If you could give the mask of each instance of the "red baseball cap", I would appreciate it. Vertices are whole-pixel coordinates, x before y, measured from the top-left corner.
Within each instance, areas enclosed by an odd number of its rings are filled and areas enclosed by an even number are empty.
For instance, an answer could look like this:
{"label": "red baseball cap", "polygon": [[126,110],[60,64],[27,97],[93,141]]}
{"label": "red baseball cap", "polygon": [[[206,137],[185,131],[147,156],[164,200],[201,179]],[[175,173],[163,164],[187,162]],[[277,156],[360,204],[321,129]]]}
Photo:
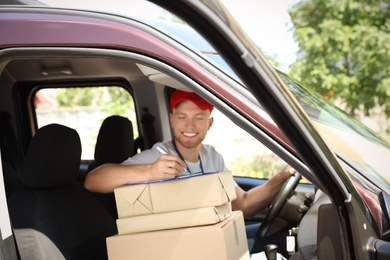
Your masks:
{"label": "red baseball cap", "polygon": [[181,101],[188,100],[194,103],[202,110],[204,110],[208,109],[211,113],[214,107],[200,96],[193,92],[189,92],[180,90],[175,90],[171,96],[170,101],[170,108],[171,112]]}

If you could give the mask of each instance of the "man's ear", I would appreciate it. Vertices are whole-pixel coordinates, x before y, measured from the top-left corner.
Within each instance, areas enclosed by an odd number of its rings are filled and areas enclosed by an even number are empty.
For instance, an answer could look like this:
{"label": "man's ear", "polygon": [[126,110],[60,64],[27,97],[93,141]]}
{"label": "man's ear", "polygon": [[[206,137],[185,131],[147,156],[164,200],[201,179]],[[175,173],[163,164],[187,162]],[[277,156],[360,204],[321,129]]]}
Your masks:
{"label": "man's ear", "polygon": [[211,116],[209,119],[209,124],[208,131],[210,129],[213,124],[214,120],[213,116],[212,118]]}

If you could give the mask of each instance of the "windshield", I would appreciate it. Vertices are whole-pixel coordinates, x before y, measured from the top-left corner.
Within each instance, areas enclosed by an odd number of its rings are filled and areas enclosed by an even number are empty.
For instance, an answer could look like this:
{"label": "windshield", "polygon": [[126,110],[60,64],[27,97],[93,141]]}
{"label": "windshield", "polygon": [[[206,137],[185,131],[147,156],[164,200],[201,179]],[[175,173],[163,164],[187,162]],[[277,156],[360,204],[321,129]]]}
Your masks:
{"label": "windshield", "polygon": [[380,136],[350,115],[324,99],[323,97],[293,80],[283,73],[279,74],[300,103],[324,139],[333,150],[341,159],[359,172],[373,180],[374,179],[378,185],[385,189],[389,190],[390,174],[387,169],[388,161],[390,157],[390,145]]}

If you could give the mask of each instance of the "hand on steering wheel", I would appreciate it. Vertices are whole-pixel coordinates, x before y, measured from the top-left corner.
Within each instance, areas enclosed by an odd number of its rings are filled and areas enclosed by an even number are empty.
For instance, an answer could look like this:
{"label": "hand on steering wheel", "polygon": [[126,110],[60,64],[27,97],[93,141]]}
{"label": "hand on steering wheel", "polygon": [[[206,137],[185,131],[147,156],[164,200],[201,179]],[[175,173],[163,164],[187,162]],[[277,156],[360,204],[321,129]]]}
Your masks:
{"label": "hand on steering wheel", "polygon": [[284,184],[275,198],[271,204],[270,203],[269,209],[262,223],[261,224],[257,233],[257,239],[261,239],[265,237],[269,228],[273,222],[273,221],[279,214],[286,202],[291,192],[295,189],[299,182],[301,178],[301,177],[300,173],[296,172],[295,174],[290,176]]}

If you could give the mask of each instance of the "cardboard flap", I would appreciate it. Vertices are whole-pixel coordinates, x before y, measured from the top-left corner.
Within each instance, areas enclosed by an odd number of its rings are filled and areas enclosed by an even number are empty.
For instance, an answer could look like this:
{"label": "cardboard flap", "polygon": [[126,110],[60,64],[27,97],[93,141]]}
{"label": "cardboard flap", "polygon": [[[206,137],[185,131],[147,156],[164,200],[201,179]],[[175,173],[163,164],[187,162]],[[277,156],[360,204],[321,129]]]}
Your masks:
{"label": "cardboard flap", "polygon": [[150,197],[150,188],[149,186],[139,195],[138,200],[140,204],[141,204],[152,213],[154,213],[153,202],[151,198]]}
{"label": "cardboard flap", "polygon": [[137,201],[148,188],[148,186],[146,185],[137,185],[131,190],[129,190],[125,188],[119,188],[115,194],[116,195],[118,195],[118,199],[124,200],[128,203],[132,205],[134,205]]}
{"label": "cardboard flap", "polygon": [[225,193],[228,198],[230,202],[236,199],[236,195],[234,181],[233,176],[230,174],[219,174],[218,176],[221,184],[224,189],[223,192],[225,192]]}
{"label": "cardboard flap", "polygon": [[218,216],[218,221],[221,221],[225,219],[231,215],[232,209],[230,201],[229,203],[224,204],[220,206],[217,206],[213,208],[215,212],[216,216]]}
{"label": "cardboard flap", "polygon": [[124,187],[119,188],[114,191],[116,203],[117,205],[117,209],[121,208],[122,210],[118,212],[119,217],[123,217],[133,211],[138,212],[139,215],[145,214],[149,214],[153,213],[153,208],[152,201],[150,198],[149,185],[137,185],[133,186],[132,190],[128,189]]}

